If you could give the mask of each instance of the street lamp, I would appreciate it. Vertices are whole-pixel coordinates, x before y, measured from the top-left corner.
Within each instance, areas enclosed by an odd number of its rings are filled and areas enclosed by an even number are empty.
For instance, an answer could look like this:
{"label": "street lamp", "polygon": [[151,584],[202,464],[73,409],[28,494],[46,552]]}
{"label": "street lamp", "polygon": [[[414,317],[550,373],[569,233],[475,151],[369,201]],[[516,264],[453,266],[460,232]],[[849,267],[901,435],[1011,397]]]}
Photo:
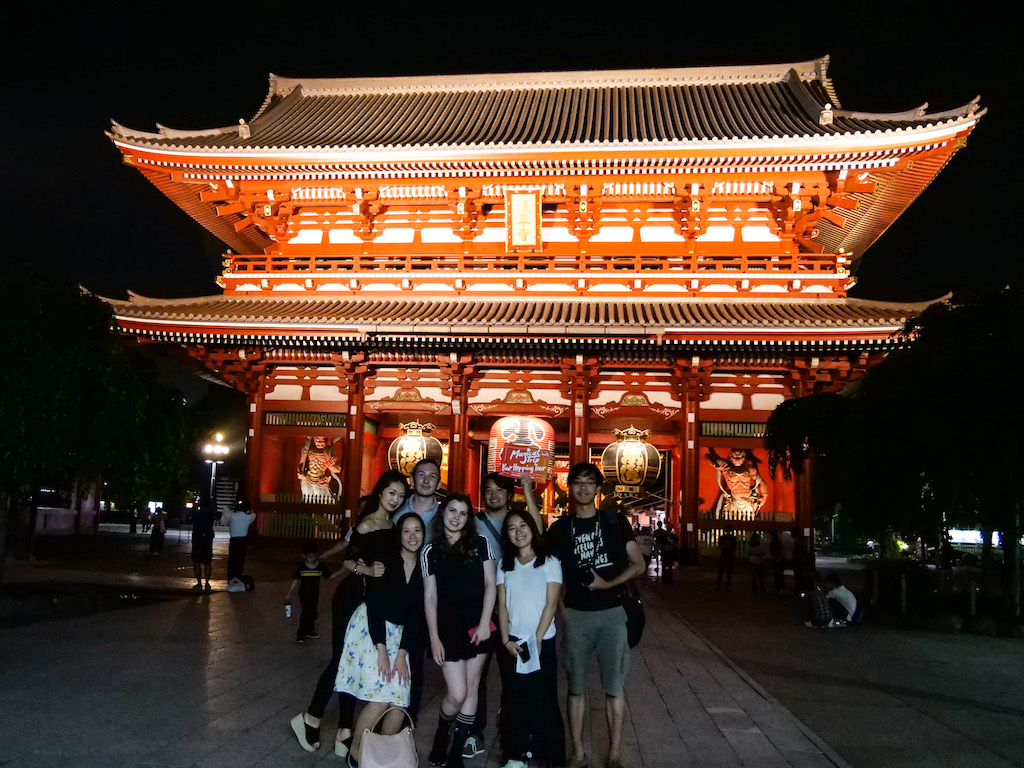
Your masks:
{"label": "street lamp", "polygon": [[222,444],[224,438],[223,434],[218,432],[214,436],[214,441],[204,445],[203,452],[211,458],[204,459],[206,463],[211,465],[210,496],[210,504],[214,513],[216,512],[215,495],[215,484],[216,468],[218,464],[225,463],[223,458],[217,459],[218,456],[226,456],[229,452],[229,448]]}

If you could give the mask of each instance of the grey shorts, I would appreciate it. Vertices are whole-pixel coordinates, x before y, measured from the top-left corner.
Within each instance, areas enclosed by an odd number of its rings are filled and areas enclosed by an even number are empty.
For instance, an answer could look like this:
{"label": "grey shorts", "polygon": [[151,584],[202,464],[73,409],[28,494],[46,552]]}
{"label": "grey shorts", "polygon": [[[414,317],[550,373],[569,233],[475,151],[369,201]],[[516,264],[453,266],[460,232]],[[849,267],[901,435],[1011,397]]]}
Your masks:
{"label": "grey shorts", "polygon": [[573,695],[585,694],[591,659],[596,654],[603,688],[607,696],[622,696],[630,657],[626,626],[626,615],[623,608],[616,607],[600,611],[583,611],[567,608],[564,617],[564,636],[560,653],[561,663],[567,674],[569,693]]}

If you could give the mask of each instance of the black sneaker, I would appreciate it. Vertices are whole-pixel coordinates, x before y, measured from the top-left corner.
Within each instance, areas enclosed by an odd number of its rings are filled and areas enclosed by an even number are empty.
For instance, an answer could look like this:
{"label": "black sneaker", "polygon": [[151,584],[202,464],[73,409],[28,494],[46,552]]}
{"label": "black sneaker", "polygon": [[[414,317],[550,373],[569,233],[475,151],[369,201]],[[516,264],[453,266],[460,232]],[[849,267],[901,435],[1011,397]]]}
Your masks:
{"label": "black sneaker", "polygon": [[314,632],[312,632],[306,635],[307,640],[308,639],[318,639],[321,637],[318,633]]}
{"label": "black sneaker", "polygon": [[297,638],[297,643],[302,644],[306,643],[305,642],[305,638],[301,637]]}

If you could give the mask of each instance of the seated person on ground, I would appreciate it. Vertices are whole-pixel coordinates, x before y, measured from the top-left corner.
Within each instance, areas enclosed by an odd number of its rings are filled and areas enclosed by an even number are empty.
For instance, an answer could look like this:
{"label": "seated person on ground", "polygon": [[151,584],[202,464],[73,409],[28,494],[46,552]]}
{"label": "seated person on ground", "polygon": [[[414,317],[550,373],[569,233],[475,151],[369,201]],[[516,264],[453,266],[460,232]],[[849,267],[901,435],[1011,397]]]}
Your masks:
{"label": "seated person on ground", "polygon": [[831,573],[825,578],[831,589],[825,594],[834,619],[844,621],[848,621],[852,619],[856,611],[857,605],[857,600],[854,594],[842,584],[841,578],[835,573]]}

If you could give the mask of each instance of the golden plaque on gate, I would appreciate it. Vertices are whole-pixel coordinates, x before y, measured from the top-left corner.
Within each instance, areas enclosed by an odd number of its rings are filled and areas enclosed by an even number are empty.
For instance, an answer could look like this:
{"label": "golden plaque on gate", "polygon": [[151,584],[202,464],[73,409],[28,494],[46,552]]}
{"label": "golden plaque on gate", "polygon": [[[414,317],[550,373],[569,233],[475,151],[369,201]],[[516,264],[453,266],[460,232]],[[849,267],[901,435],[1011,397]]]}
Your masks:
{"label": "golden plaque on gate", "polygon": [[505,194],[506,226],[506,251],[510,252],[524,250],[533,251],[540,250],[542,246],[542,229],[541,192],[537,190],[508,190]]}

